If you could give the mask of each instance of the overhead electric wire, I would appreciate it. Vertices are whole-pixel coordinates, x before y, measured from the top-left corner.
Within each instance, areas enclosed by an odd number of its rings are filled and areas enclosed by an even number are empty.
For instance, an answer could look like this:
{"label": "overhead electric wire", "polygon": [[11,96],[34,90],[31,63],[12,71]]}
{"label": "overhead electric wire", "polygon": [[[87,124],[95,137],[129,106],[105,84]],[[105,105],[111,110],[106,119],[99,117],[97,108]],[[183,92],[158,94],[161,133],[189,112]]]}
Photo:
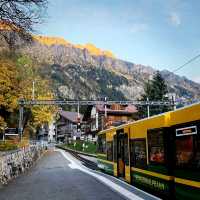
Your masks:
{"label": "overhead electric wire", "polygon": [[[171,71],[171,73],[166,74],[164,77],[165,80],[167,80],[167,77],[171,75],[169,74],[176,72],[184,67],[194,61],[200,57],[200,54],[197,55],[193,57],[185,63],[182,65],[178,67]],[[187,99],[187,101],[191,101],[192,103],[193,99]],[[196,100],[196,101],[200,102],[200,99]],[[187,102],[183,102],[181,103],[185,103]]]}
{"label": "overhead electric wire", "polygon": [[182,65],[172,71],[173,73],[179,70],[189,64],[195,60],[200,57],[200,54],[196,55],[196,56],[192,58],[188,61]]}

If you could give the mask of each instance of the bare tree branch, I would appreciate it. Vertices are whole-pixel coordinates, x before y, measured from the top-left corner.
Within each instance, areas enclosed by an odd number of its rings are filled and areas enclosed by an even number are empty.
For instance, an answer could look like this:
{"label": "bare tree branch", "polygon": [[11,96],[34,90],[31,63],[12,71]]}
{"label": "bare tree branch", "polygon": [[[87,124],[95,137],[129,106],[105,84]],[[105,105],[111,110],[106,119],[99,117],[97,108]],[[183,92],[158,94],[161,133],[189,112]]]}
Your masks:
{"label": "bare tree branch", "polygon": [[31,38],[30,32],[34,32],[34,25],[42,23],[44,18],[44,13],[47,7],[48,0],[0,0],[0,35],[2,35],[8,44],[11,45],[13,39],[8,37],[10,37],[11,36],[4,32],[11,31],[12,31],[16,33],[22,38],[26,40],[30,40]]}

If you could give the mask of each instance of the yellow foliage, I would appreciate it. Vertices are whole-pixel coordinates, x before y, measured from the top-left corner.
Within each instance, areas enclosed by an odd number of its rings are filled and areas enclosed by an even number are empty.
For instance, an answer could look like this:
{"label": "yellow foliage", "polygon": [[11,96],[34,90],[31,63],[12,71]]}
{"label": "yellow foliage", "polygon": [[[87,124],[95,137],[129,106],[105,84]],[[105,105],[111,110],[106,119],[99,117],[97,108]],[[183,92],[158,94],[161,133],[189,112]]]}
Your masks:
{"label": "yellow foliage", "polygon": [[53,113],[52,115],[53,110],[52,107],[46,106],[35,106],[32,108],[32,112],[34,119],[34,125],[41,125],[45,123],[46,122],[50,123],[51,121],[52,123],[53,117]]}
{"label": "yellow foliage", "polygon": [[[35,126],[41,125],[45,123],[46,122],[50,123],[51,122],[53,121],[54,114],[56,113],[57,107],[55,106],[33,106],[31,110],[32,110],[33,117],[34,121],[33,122]],[[37,96],[37,99],[40,100],[53,99],[53,94],[50,92],[45,93],[43,90],[43,95],[41,95]]]}
{"label": "yellow foliage", "polygon": [[23,140],[19,142],[17,146],[18,146],[18,148],[28,147],[29,145],[29,140],[25,139],[23,139]]}
{"label": "yellow foliage", "polygon": [[15,67],[15,65],[12,61],[3,59],[0,59],[0,107],[2,107],[6,108],[7,111],[11,111],[12,112],[17,107],[18,91],[18,86],[17,88],[18,83],[16,77],[17,71]]}
{"label": "yellow foliage", "polygon": [[6,21],[0,21],[0,30],[6,31],[4,30],[8,31],[11,31],[12,29],[10,24],[5,22]]}
{"label": "yellow foliage", "polygon": [[5,129],[7,124],[6,123],[2,117],[0,115],[0,132],[4,131],[4,129]]}
{"label": "yellow foliage", "polygon": [[[53,94],[50,89],[50,84],[48,80],[42,79],[39,75],[37,71],[36,64],[29,58],[25,56],[22,56],[15,61],[7,58],[0,58],[0,108],[3,112],[3,114],[0,118],[0,126],[6,126],[5,120],[6,121],[10,119],[4,117],[6,116],[4,111],[11,113],[18,112],[18,102],[19,98],[28,99],[32,99],[32,84],[35,80],[35,99],[52,99],[54,98]],[[56,108],[48,106],[26,106],[25,110],[29,110],[32,114],[32,118],[29,118],[29,125],[33,125],[35,127],[42,125],[44,123],[52,121],[54,112]]]}

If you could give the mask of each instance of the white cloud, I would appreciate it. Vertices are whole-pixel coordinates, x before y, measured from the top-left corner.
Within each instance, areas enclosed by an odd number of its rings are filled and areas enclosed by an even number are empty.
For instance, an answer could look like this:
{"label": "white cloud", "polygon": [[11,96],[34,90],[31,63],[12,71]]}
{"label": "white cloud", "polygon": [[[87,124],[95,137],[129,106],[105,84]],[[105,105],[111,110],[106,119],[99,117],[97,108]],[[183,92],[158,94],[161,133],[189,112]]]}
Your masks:
{"label": "white cloud", "polygon": [[133,24],[130,30],[131,33],[142,32],[148,29],[148,25],[143,23],[135,23],[137,24]]}
{"label": "white cloud", "polygon": [[179,26],[181,23],[181,19],[180,15],[176,12],[173,12],[169,14],[169,20],[171,24],[175,26]]}

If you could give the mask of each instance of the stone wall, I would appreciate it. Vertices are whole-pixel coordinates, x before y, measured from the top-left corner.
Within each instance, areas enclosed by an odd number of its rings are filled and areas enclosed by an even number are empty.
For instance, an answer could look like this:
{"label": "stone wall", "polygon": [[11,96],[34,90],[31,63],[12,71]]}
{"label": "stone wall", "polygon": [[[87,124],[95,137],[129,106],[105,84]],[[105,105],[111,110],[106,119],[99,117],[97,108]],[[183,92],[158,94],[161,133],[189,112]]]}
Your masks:
{"label": "stone wall", "polygon": [[32,166],[37,159],[39,159],[45,150],[45,146],[37,144],[38,145],[33,145],[26,147],[23,148],[16,151],[9,152],[5,153],[2,153],[0,156],[0,185],[3,184],[3,185],[8,183],[11,180],[16,177],[20,174],[24,172]]}

